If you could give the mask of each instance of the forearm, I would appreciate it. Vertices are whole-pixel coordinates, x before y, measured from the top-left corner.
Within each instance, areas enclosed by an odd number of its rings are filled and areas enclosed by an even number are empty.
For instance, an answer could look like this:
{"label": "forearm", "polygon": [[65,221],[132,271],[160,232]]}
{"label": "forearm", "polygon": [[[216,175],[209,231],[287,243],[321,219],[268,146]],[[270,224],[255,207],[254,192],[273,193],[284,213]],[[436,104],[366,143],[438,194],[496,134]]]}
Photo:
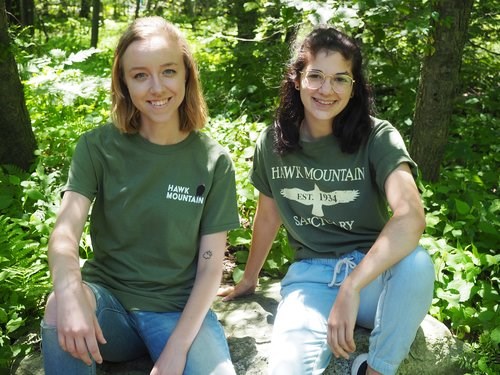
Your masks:
{"label": "forearm", "polygon": [[177,325],[171,337],[177,344],[186,350],[188,350],[197,334],[210,307],[216,295],[222,276],[223,261],[226,241],[226,232],[222,232],[203,237],[200,246],[200,252],[197,272],[193,288]]}
{"label": "forearm", "polygon": [[425,213],[421,201],[419,193],[408,165],[404,163],[398,166],[388,177],[385,184],[386,197],[393,214],[391,218],[386,224],[377,239],[364,258],[347,279],[344,283],[346,288],[351,287],[354,291],[359,291],[385,271],[405,257],[415,249],[425,228]]}
{"label": "forearm", "polygon": [[245,268],[244,277],[248,280],[258,281],[258,277],[271,248],[280,226],[280,222],[276,223],[269,222],[265,219],[259,220],[257,216],[253,228],[252,240],[248,259]]}
{"label": "forearm", "polygon": [[80,268],[78,250],[78,245],[73,245],[70,240],[55,239],[58,238],[57,233],[54,233],[49,243],[49,250],[48,257],[50,270],[54,288],[56,294],[60,291],[66,291],[72,289],[73,287],[80,286],[82,282]]}
{"label": "forearm", "polygon": [[260,194],[252,231],[252,240],[248,259],[245,268],[244,278],[248,281],[256,284],[261,270],[268,255],[281,224],[281,220],[277,208],[273,199],[262,194]]}
{"label": "forearm", "polygon": [[359,264],[345,281],[353,288],[359,291],[384,272],[412,252],[417,246],[424,229],[424,222],[420,216],[410,215],[405,216],[394,216],[390,219],[369,251],[360,264]]}
{"label": "forearm", "polygon": [[90,201],[85,197],[76,193],[68,192],[64,195],[61,205],[60,211],[53,231],[51,234],[48,246],[48,259],[55,292],[65,291],[75,287],[81,287],[81,276],[79,258],[79,244],[90,206]]}

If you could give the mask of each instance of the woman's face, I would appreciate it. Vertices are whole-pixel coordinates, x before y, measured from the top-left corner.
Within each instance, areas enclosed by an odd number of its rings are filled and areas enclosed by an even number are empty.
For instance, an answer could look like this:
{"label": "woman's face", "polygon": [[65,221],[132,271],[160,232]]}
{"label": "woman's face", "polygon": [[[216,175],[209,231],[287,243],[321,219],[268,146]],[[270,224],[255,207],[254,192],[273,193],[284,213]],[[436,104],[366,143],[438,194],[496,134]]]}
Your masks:
{"label": "woman's face", "polygon": [[[302,71],[299,81],[300,96],[304,106],[305,118],[306,123],[311,127],[318,125],[327,125],[331,128],[332,120],[345,109],[351,97],[353,91],[352,71],[351,62],[344,59],[341,53],[323,50],[318,52],[316,56],[311,58]],[[318,83],[321,83],[322,78],[325,78],[323,83],[318,87]],[[307,79],[308,75],[311,79]]]}
{"label": "woman's face", "polygon": [[179,108],[185,96],[185,89],[186,71],[181,50],[177,42],[168,37],[164,32],[149,36],[146,40],[135,41],[129,45],[122,58],[123,77],[133,103],[141,114],[141,126],[160,125],[170,124],[179,128]]}

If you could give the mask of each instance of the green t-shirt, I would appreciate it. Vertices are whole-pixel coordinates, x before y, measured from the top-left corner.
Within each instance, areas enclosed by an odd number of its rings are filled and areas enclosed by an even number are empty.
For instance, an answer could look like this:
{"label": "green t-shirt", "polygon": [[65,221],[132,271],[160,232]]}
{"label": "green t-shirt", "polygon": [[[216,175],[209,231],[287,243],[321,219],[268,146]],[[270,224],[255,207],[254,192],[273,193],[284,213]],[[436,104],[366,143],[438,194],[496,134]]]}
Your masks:
{"label": "green t-shirt", "polygon": [[83,280],[101,284],[113,292],[127,310],[160,311],[182,311],[193,287],[195,277],[200,236],[229,230],[239,226],[236,196],[234,167],[228,153],[217,143],[203,133],[193,132],[183,141],[177,144],[164,146],[152,144],[138,134],[130,135],[122,134],[111,123],[86,133],[78,141],[72,161],[67,184],[63,190],[77,192],[93,200],[90,222],[90,231],[94,257],[86,262],[82,269]]}
{"label": "green t-shirt", "polygon": [[367,252],[374,242],[390,217],[384,190],[384,184],[387,177],[400,163],[407,162],[416,176],[416,165],[409,155],[399,133],[392,125],[385,121],[374,119],[374,127],[367,142],[355,153],[351,154],[341,152],[339,140],[333,136],[328,136],[312,142],[300,142],[301,149],[281,156],[273,151],[273,129],[269,127],[263,131],[256,145],[253,168],[250,174],[250,180],[259,191],[275,200],[284,226],[287,231],[290,245],[295,249],[295,259],[314,258],[332,258],[356,250]]}

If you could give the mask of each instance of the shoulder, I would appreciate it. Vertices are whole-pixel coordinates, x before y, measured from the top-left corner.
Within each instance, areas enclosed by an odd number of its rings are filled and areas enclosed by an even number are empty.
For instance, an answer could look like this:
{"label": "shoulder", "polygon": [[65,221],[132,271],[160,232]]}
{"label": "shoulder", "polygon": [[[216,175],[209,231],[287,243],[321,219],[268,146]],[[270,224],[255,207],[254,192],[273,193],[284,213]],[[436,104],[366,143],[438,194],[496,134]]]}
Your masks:
{"label": "shoulder", "polygon": [[269,125],[262,130],[257,140],[257,148],[271,148],[274,142],[275,138],[275,130],[273,125]]}
{"label": "shoulder", "polygon": [[392,125],[389,121],[376,118],[372,118],[374,126],[371,131],[369,138],[368,143],[377,143],[381,142],[400,146],[398,145],[404,144],[403,139],[400,133],[396,127]]}
{"label": "shoulder", "polygon": [[391,131],[397,131],[396,129],[389,121],[373,117],[372,118],[373,125],[372,130],[372,135],[374,135],[378,134],[382,132]]}
{"label": "shoulder", "polygon": [[209,162],[209,164],[217,165],[222,163],[224,165],[231,168],[233,163],[229,151],[225,147],[205,133],[201,131],[193,131],[192,135],[193,139],[192,147],[195,151],[201,157],[200,153],[205,155]]}
{"label": "shoulder", "polygon": [[111,122],[106,124],[90,130],[86,132],[81,136],[81,140],[83,140],[88,143],[100,143],[114,139],[121,136],[122,134]]}
{"label": "shoulder", "polygon": [[202,131],[193,131],[194,143],[199,147],[211,153],[220,154],[229,154],[227,149],[218,142]]}
{"label": "shoulder", "polygon": [[274,137],[275,133],[275,129],[273,125],[269,125],[262,130],[260,134],[260,138],[268,139],[272,139]]}

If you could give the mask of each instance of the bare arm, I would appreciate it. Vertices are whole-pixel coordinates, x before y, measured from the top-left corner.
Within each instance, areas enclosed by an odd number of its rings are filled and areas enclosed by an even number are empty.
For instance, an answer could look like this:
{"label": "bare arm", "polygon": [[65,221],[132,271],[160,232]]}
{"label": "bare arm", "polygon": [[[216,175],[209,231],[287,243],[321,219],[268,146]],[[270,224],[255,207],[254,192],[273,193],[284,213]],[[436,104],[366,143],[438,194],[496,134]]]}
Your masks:
{"label": "bare arm", "polygon": [[379,236],[367,254],[361,262],[345,280],[342,285],[329,317],[328,342],[335,356],[341,356],[348,359],[348,353],[355,351],[353,335],[354,328],[359,305],[359,294],[362,289],[381,274],[405,257],[415,249],[425,228],[425,215],[418,190],[411,174],[409,166],[405,163],[398,166],[388,177],[385,183],[386,196],[393,215],[384,227]]}
{"label": "bare arm", "polygon": [[249,257],[245,269],[243,277],[236,287],[228,287],[218,292],[218,295],[226,297],[222,300],[228,301],[241,296],[254,293],[258,280],[259,273],[266,259],[281,224],[279,212],[274,199],[260,193],[253,226],[252,239]]}
{"label": "bare arm", "polygon": [[48,252],[49,264],[54,287],[55,305],[48,305],[45,319],[57,324],[59,343],[61,348],[89,365],[91,361],[88,352],[98,362],[103,362],[96,342],[106,343],[95,316],[95,301],[91,292],[83,286],[79,261],[79,243],[91,204],[90,200],[82,195],[74,192],[66,192],[63,197],[57,220],[49,241],[49,248]]}
{"label": "bare arm", "polygon": [[226,243],[226,231],[213,234],[205,235],[201,237],[197,272],[195,282],[192,291],[179,321],[160,357],[153,368],[152,375],[161,374],[182,374],[185,364],[187,353],[198,332],[207,313],[215,297],[222,275],[222,271],[223,261]]}

